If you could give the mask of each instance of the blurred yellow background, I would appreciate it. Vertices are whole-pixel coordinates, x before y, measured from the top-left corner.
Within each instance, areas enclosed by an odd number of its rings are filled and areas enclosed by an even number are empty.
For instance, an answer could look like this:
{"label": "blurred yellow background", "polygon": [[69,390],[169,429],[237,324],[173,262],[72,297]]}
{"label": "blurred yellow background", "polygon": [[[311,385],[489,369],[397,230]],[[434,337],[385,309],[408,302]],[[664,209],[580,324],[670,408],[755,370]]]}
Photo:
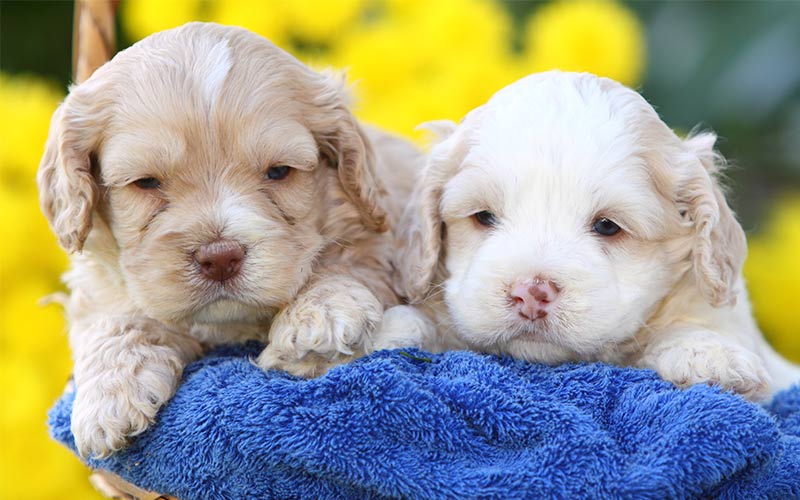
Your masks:
{"label": "blurred yellow background", "polygon": [[[151,33],[195,19],[243,26],[267,37],[315,67],[348,68],[348,76],[354,87],[356,114],[364,120],[418,140],[414,127],[425,120],[447,118],[456,120],[488,98],[494,91],[528,73],[553,68],[592,71],[635,87],[643,83],[648,67],[647,28],[631,7],[608,1],[563,1],[530,5],[473,0],[259,0],[192,1],[135,0],[122,3],[119,12],[123,38],[133,42]],[[67,90],[42,76],[8,73],[4,62],[0,79],[0,214],[4,231],[0,251],[0,383],[4,400],[0,420],[0,499],[90,498],[96,496],[86,480],[88,472],[71,453],[47,437],[46,412],[65,386],[71,365],[61,312],[56,305],[39,306],[40,298],[62,288],[58,277],[68,263],[38,209],[35,175],[53,111]],[[760,204],[770,207],[750,239],[751,254],[745,268],[758,320],[775,346],[790,358],[800,362],[800,308],[795,304],[800,293],[800,196],[787,189],[774,205],[764,198]]]}

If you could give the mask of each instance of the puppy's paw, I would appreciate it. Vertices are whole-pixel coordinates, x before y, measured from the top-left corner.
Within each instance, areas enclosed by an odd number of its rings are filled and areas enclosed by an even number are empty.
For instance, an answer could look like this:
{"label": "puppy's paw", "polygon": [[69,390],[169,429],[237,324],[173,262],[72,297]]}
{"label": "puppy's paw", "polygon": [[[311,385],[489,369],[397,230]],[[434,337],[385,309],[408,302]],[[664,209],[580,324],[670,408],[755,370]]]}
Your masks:
{"label": "puppy's paw", "polygon": [[407,347],[414,347],[429,350],[437,350],[438,346],[435,327],[430,320],[412,306],[400,305],[387,309],[383,314],[382,320],[373,337],[370,350],[375,351],[383,349],[391,349]]}
{"label": "puppy's paw", "polygon": [[372,293],[361,284],[351,280],[338,281],[328,280],[326,284],[319,283],[299,296],[295,301],[275,317],[271,326],[268,345],[257,359],[257,364],[264,369],[280,369],[297,376],[314,377],[324,374],[330,367],[346,362],[363,353],[371,335],[382,317],[382,305]]}
{"label": "puppy's paw", "polygon": [[716,384],[727,390],[732,390],[751,400],[757,401],[766,398],[769,394],[771,379],[758,355],[738,345],[726,341],[720,337],[698,335],[698,338],[688,339],[684,338],[662,343],[647,350],[639,365],[655,369],[661,377],[681,387],[686,387],[700,383]]}
{"label": "puppy's paw", "polygon": [[104,458],[126,446],[129,438],[145,431],[154,420],[158,410],[174,395],[183,369],[183,362],[171,350],[161,346],[138,346],[131,351],[119,351],[112,367],[106,365],[103,370],[85,374],[77,385],[71,420],[71,428],[79,454],[83,457]]}

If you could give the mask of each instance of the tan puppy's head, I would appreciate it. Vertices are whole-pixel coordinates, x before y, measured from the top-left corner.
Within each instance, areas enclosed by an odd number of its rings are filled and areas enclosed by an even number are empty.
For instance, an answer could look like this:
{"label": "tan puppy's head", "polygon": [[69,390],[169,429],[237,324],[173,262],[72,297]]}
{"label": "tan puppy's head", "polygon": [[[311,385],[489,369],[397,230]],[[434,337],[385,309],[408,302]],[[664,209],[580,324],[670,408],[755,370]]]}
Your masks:
{"label": "tan puppy's head", "polygon": [[266,40],[243,29],[196,23],[153,35],[117,55],[82,85],[75,86],[55,114],[38,176],[41,206],[62,246],[70,252],[81,252],[115,266],[133,303],[151,317],[165,321],[240,322],[286,304],[311,275],[317,255],[330,243],[355,236],[344,232],[386,230],[386,217],[377,200],[382,189],[372,170],[369,146],[347,106],[346,96],[339,80],[314,72]]}
{"label": "tan puppy's head", "polygon": [[430,294],[440,291],[458,335],[474,346],[546,362],[598,357],[636,334],[660,305],[672,295],[680,279],[689,282],[709,304],[720,307],[735,302],[737,282],[746,251],[744,235],[715,180],[719,165],[712,134],[701,134],[685,140],[676,136],[639,94],[613,81],[588,74],[549,72],[529,76],[496,93],[487,104],[473,111],[458,125],[435,124],[445,138],[431,150],[426,170],[399,228],[402,244],[396,279],[399,292],[413,302],[428,300]]}

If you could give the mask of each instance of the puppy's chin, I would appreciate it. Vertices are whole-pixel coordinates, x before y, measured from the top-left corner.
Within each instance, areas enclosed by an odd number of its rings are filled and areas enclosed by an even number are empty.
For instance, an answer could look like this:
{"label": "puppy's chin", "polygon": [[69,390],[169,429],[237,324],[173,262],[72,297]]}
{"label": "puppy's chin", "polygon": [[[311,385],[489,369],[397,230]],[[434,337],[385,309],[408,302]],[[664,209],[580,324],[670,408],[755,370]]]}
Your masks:
{"label": "puppy's chin", "polygon": [[580,355],[570,346],[563,344],[554,326],[543,321],[537,321],[537,323],[517,321],[510,318],[504,318],[491,327],[484,323],[477,329],[473,328],[463,322],[455,321],[458,325],[456,329],[457,333],[461,339],[474,348],[481,351],[524,359],[533,362],[552,364],[582,359]]}
{"label": "puppy's chin", "polygon": [[495,354],[511,356],[533,362],[549,364],[556,364],[571,361],[605,359],[607,355],[604,350],[609,346],[576,342],[559,334],[557,329],[547,330],[548,326],[543,324],[535,327],[521,328],[517,324],[507,323],[494,330],[498,333],[494,335],[488,335],[484,332],[478,333],[469,331],[461,327],[457,331],[462,340],[478,350]]}
{"label": "puppy's chin", "polygon": [[555,364],[582,359],[580,355],[574,351],[566,347],[524,336],[519,336],[496,347],[498,354],[507,354],[513,357],[546,364]]}
{"label": "puppy's chin", "polygon": [[211,324],[240,323],[256,323],[264,319],[267,319],[274,315],[276,309],[263,306],[256,306],[243,303],[235,300],[222,298],[214,301],[204,306],[194,313],[192,319],[194,323]]}

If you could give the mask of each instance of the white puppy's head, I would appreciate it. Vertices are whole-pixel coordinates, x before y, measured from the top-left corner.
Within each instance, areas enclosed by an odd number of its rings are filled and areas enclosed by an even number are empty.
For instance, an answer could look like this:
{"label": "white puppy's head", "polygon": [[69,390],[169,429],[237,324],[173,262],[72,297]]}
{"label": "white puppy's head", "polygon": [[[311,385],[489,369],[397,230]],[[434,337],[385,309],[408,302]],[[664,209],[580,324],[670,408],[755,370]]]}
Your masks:
{"label": "white puppy's head", "polygon": [[385,214],[377,202],[381,186],[372,171],[370,150],[347,104],[340,80],[314,72],[261,37],[238,28],[196,23],[153,35],[117,55],[84,83],[74,87],[53,118],[50,134],[38,176],[42,208],[64,248],[108,267],[137,307],[158,320],[217,322],[246,320],[287,304],[309,277],[321,250],[340,239],[350,240],[366,231],[385,231]]}
{"label": "white puppy's head", "polygon": [[474,346],[548,362],[597,356],[622,341],[632,337],[682,278],[692,279],[705,299],[717,307],[735,300],[734,285],[745,255],[745,239],[715,180],[717,168],[713,134],[702,134],[683,141],[674,134],[639,94],[615,82],[587,74],[550,72],[529,76],[499,91],[487,104],[471,112],[460,125],[450,127],[442,141],[433,147],[426,170],[404,218],[401,236],[404,245],[398,262],[399,291],[412,302],[422,301],[440,285],[456,332]]}

